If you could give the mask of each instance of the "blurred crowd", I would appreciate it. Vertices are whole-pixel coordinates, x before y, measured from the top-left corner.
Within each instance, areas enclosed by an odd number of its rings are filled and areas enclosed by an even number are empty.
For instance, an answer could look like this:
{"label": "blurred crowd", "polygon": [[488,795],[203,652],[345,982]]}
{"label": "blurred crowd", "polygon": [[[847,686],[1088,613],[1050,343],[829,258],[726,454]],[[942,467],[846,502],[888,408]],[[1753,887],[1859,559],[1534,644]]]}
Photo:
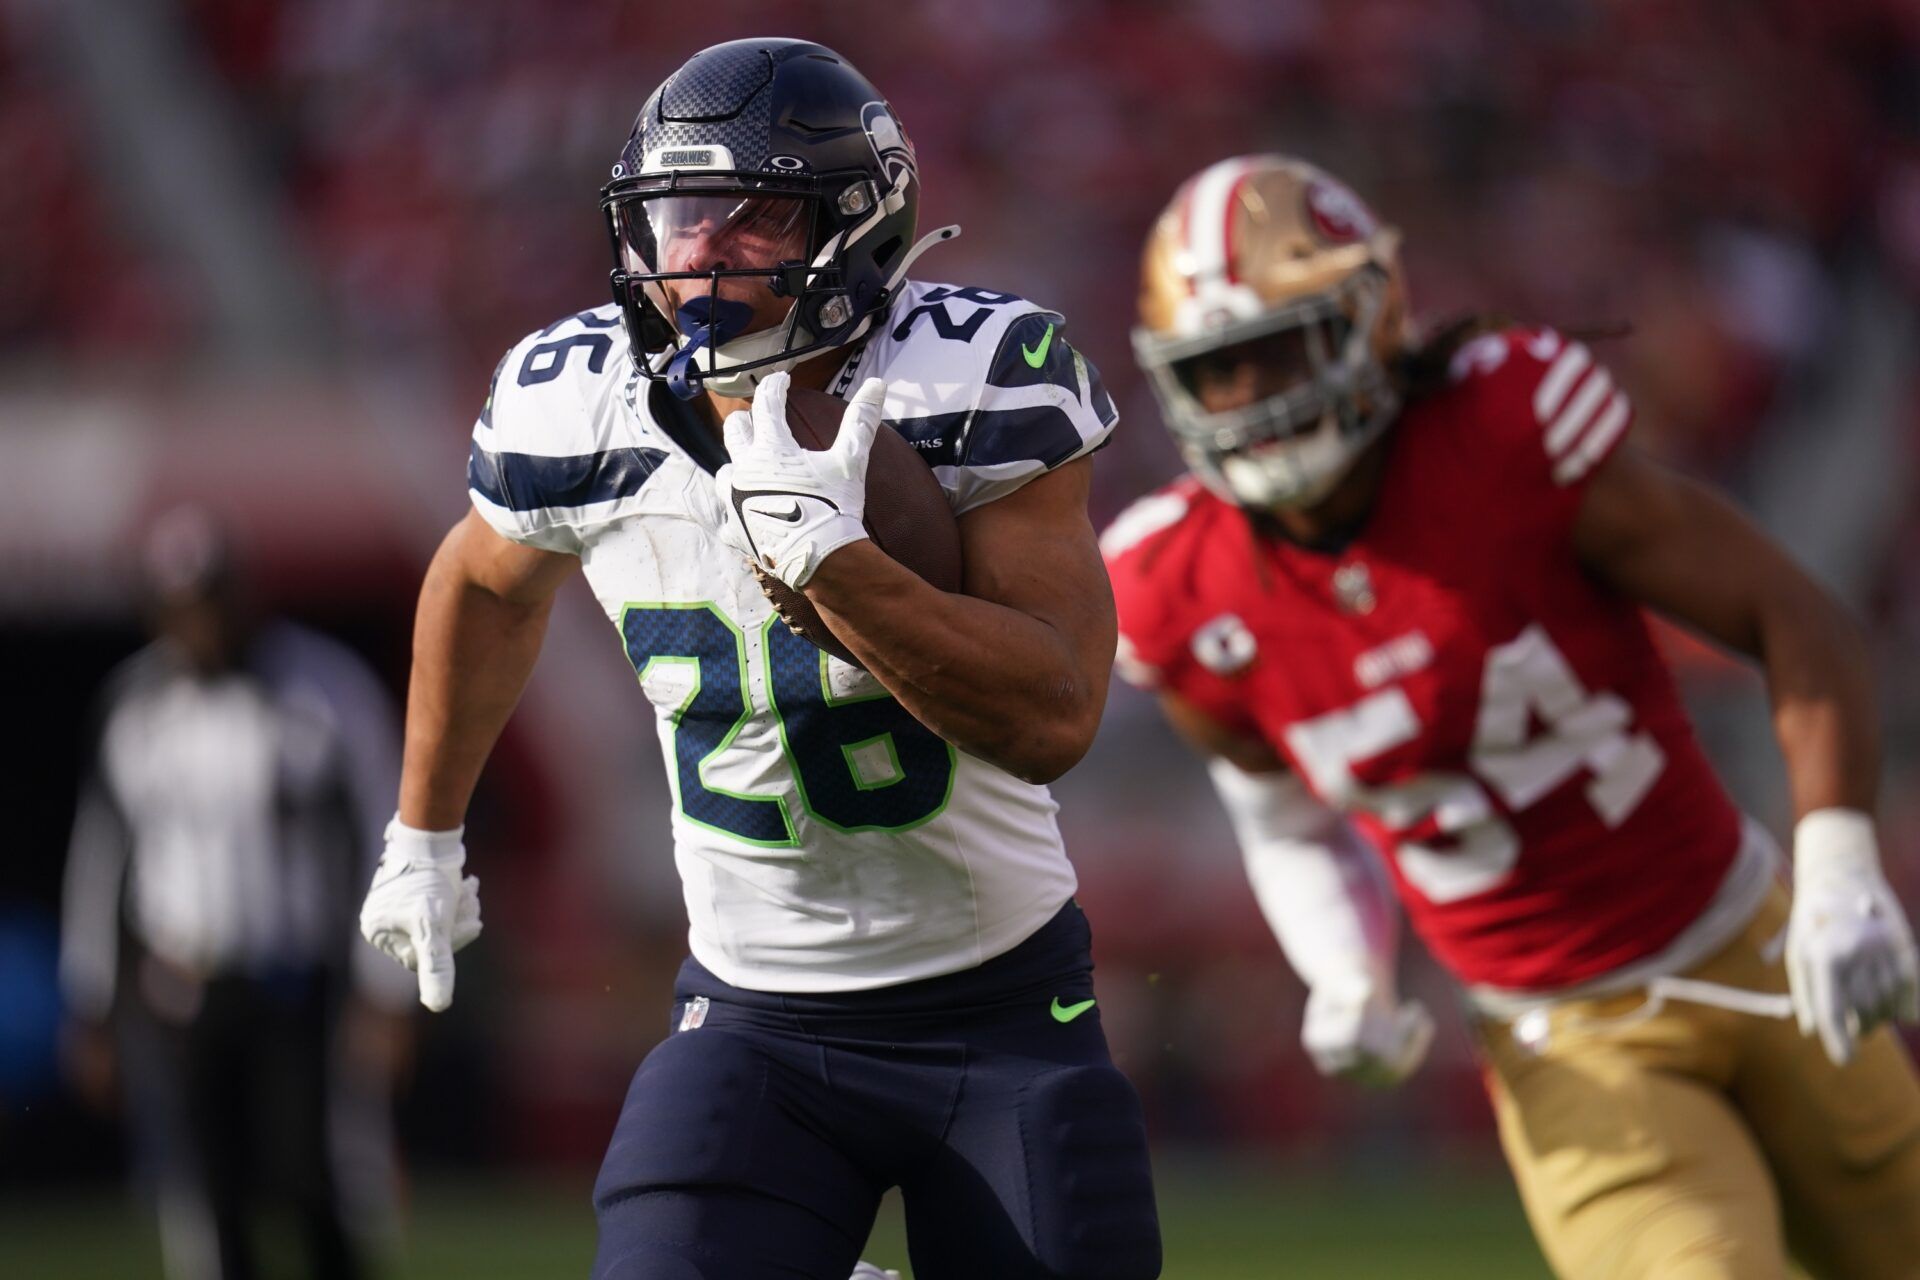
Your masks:
{"label": "blurred crowd", "polygon": [[[470,413],[500,352],[525,331],[606,299],[607,246],[593,198],[649,89],[698,46],[746,35],[803,34],[843,52],[886,92],[916,144],[926,185],[923,227],[959,222],[965,238],[925,259],[916,275],[1019,291],[1065,311],[1078,347],[1099,362],[1131,425],[1102,457],[1096,513],[1106,517],[1177,466],[1127,349],[1139,243],[1176,183],[1208,161],[1240,150],[1291,149],[1341,174],[1403,231],[1416,308],[1429,319],[1477,309],[1593,333],[1637,398],[1640,442],[1732,485],[1795,534],[1794,476],[1828,476],[1817,500],[1865,528],[1820,565],[1872,618],[1887,661],[1895,770],[1913,774],[1920,685],[1895,658],[1920,637],[1920,527],[1911,460],[1920,439],[1920,388],[1908,338],[1920,300],[1920,2],[1894,0],[955,0],[659,4],[486,0],[178,0],[164,12],[179,64],[237,130],[237,159],[323,320],[302,359],[315,370],[430,379]],[[1161,740],[1141,749],[1114,736],[1152,732],[1123,696],[1100,749],[1060,790],[1100,942],[1115,1039],[1173,1138],[1352,1145],[1357,1115],[1390,1151],[1405,1131],[1476,1131],[1486,1120],[1462,1041],[1414,1095],[1379,1107],[1314,1081],[1294,1043],[1300,996],[1254,912],[1202,782]],[[0,37],[0,379],[29,383],[203,370],[228,299],[170,249],[112,112],[73,88],[88,18],[108,5],[9,0]],[[631,1046],[618,1034],[604,1051],[586,1107],[611,1107]],[[575,991],[599,981],[591,965],[546,961],[540,980]],[[674,938],[623,945],[631,963],[664,970]],[[1909,857],[1920,817],[1894,790]],[[464,421],[435,423],[456,467]],[[565,929],[528,907],[521,923],[549,938]],[[1113,797],[1160,792],[1162,804],[1115,808]],[[1711,693],[1716,660],[1692,650]],[[562,1015],[550,1009],[522,1025],[550,1029]],[[1753,720],[1728,729],[1752,749]]]}
{"label": "blurred crowd", "polygon": [[[346,349],[362,360],[447,363],[485,373],[500,349],[543,318],[599,300],[606,256],[592,197],[643,95],[694,46],[751,33],[802,31],[848,54],[889,92],[923,156],[930,218],[965,225],[969,239],[926,269],[1014,285],[1066,308],[1092,350],[1119,366],[1141,230],[1178,180],[1208,158],[1240,150],[1290,146],[1343,173],[1406,231],[1418,300],[1429,313],[1481,306],[1574,326],[1630,323],[1642,416],[1687,457],[1718,462],[1737,450],[1782,380],[1821,355],[1845,272],[1870,265],[1908,297],[1920,284],[1920,6],[1898,0],[1396,0],[1166,3],[1099,0],[933,0],[919,4],[709,4],[696,22],[646,4],[527,6],[500,0],[181,0],[177,12],[195,59],[244,119],[250,153],[309,258]],[[0,351],[80,361],[167,358],[192,345],[211,300],[142,230],[143,195],[120,182],[112,142],[64,86],[52,13],[15,0],[20,20],[0,52],[0,150],[12,179],[0,209],[12,269],[0,281]]]}

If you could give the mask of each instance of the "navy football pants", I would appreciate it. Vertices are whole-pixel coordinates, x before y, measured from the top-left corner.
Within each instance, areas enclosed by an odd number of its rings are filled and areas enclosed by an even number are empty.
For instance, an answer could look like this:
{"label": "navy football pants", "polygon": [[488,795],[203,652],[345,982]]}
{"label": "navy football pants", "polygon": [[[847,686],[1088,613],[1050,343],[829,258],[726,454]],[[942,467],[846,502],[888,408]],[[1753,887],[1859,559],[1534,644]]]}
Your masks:
{"label": "navy football pants", "polygon": [[701,1025],[677,1030],[648,1055],[634,1078],[594,1191],[600,1234],[593,1280],[846,1280],[865,1243],[885,1189],[901,1187],[912,1263],[919,1280],[1151,1280],[1160,1273],[1160,1246],[1140,1104],[1132,1086],[1111,1062],[1096,1006],[1062,1022],[1056,1012],[1093,999],[1088,926],[1072,903],[1024,944],[976,969],[892,988],[830,995],[781,995],[733,988],[689,958],[678,977],[672,1027],[696,1007]]}

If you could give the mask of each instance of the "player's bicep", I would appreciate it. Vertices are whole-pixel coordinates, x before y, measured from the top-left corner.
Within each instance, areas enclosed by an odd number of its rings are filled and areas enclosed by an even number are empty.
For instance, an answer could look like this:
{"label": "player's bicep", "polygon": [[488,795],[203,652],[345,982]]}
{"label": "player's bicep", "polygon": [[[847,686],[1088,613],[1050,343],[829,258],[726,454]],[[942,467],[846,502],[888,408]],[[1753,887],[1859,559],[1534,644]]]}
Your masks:
{"label": "player's bicep", "polygon": [[1066,637],[1090,669],[1106,670],[1117,640],[1112,592],[1087,510],[1092,464],[1084,457],[1033,479],[1015,491],[964,514],[959,521],[963,554],[963,593],[1016,610],[1045,623]]}
{"label": "player's bicep", "polygon": [[478,512],[470,509],[448,534],[436,556],[436,565],[457,581],[483,590],[509,603],[529,608],[546,604],[580,564],[578,556],[546,550],[505,538]]}
{"label": "player's bicep", "polygon": [[1266,742],[1239,729],[1225,724],[1194,703],[1172,691],[1162,690],[1157,696],[1162,713],[1178,735],[1203,756],[1225,760],[1247,774],[1275,774],[1285,772],[1287,767],[1281,756]]}
{"label": "player's bicep", "polygon": [[1582,499],[1572,530],[1574,552],[1587,569],[1623,595],[1740,651],[1757,654],[1761,613],[1768,593],[1806,580],[1804,573],[1770,538],[1720,494],[1634,450],[1622,448],[1597,469]]}

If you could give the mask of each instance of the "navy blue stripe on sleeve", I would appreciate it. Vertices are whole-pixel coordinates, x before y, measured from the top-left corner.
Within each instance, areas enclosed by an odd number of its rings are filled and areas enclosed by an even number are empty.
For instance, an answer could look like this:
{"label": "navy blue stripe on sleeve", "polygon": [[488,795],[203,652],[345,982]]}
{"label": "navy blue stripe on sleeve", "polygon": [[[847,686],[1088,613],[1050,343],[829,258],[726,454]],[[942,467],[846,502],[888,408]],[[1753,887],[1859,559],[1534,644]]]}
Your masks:
{"label": "navy blue stripe on sleeve", "polygon": [[1078,395],[1078,382],[1075,370],[1075,354],[1060,331],[1065,321],[1057,313],[1035,312],[1016,319],[1006,330],[995,353],[986,378],[988,385],[1008,389],[1048,384],[1059,386]]}
{"label": "navy blue stripe on sleeve", "polygon": [[976,411],[970,424],[962,461],[965,465],[982,466],[1037,460],[1050,469],[1063,463],[1083,446],[1082,438],[1068,414],[1058,406],[1046,405],[1015,409]]}
{"label": "navy blue stripe on sleeve", "polygon": [[486,451],[476,442],[471,446],[468,470],[468,486],[495,505],[520,512],[552,508],[578,508],[636,494],[668,455],[662,450],[640,447],[619,448],[592,454],[565,456],[550,456]]}
{"label": "navy blue stripe on sleeve", "polygon": [[929,467],[952,466],[959,460],[959,439],[969,415],[968,410],[896,420],[890,420],[888,424],[914,448]]}

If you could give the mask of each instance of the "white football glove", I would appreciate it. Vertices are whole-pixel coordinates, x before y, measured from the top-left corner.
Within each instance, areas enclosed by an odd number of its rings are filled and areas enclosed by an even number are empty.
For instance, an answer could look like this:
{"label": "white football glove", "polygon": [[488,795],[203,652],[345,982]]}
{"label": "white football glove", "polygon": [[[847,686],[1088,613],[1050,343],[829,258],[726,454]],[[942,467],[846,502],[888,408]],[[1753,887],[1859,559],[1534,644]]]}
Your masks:
{"label": "white football glove", "polygon": [[1842,1066],[1852,1059],[1859,1039],[1883,1021],[1920,1021],[1920,962],[1904,911],[1882,873],[1871,817],[1857,810],[1830,808],[1808,813],[1796,826],[1794,838],[1794,894],[1786,936],[1786,965],[1792,1004],[1803,1036],[1818,1032],[1829,1059]]}
{"label": "white football glove", "polygon": [[1390,1087],[1400,1083],[1418,1069],[1434,1037],[1434,1021],[1421,1001],[1401,1001],[1366,984],[1325,984],[1310,991],[1302,1027],[1301,1043],[1321,1075],[1346,1079],[1372,1087]]}
{"label": "white football glove", "polygon": [[850,401],[831,449],[817,452],[803,449],[795,440],[785,418],[790,376],[783,372],[769,376],[757,388],[750,414],[742,410],[729,416],[722,427],[730,462],[717,471],[715,481],[726,515],[721,537],[731,546],[797,591],[808,581],[824,559],[840,547],[868,537],[863,522],[866,470],[873,441],[880,424],[885,382],[869,378]]}
{"label": "white football glove", "polygon": [[454,988],[454,953],[471,942],[482,932],[477,876],[460,877],[464,864],[463,827],[448,831],[430,832],[407,826],[396,816],[385,829],[386,844],[360,914],[360,929],[366,940],[418,975],[420,1002],[435,1013],[450,1006]]}

